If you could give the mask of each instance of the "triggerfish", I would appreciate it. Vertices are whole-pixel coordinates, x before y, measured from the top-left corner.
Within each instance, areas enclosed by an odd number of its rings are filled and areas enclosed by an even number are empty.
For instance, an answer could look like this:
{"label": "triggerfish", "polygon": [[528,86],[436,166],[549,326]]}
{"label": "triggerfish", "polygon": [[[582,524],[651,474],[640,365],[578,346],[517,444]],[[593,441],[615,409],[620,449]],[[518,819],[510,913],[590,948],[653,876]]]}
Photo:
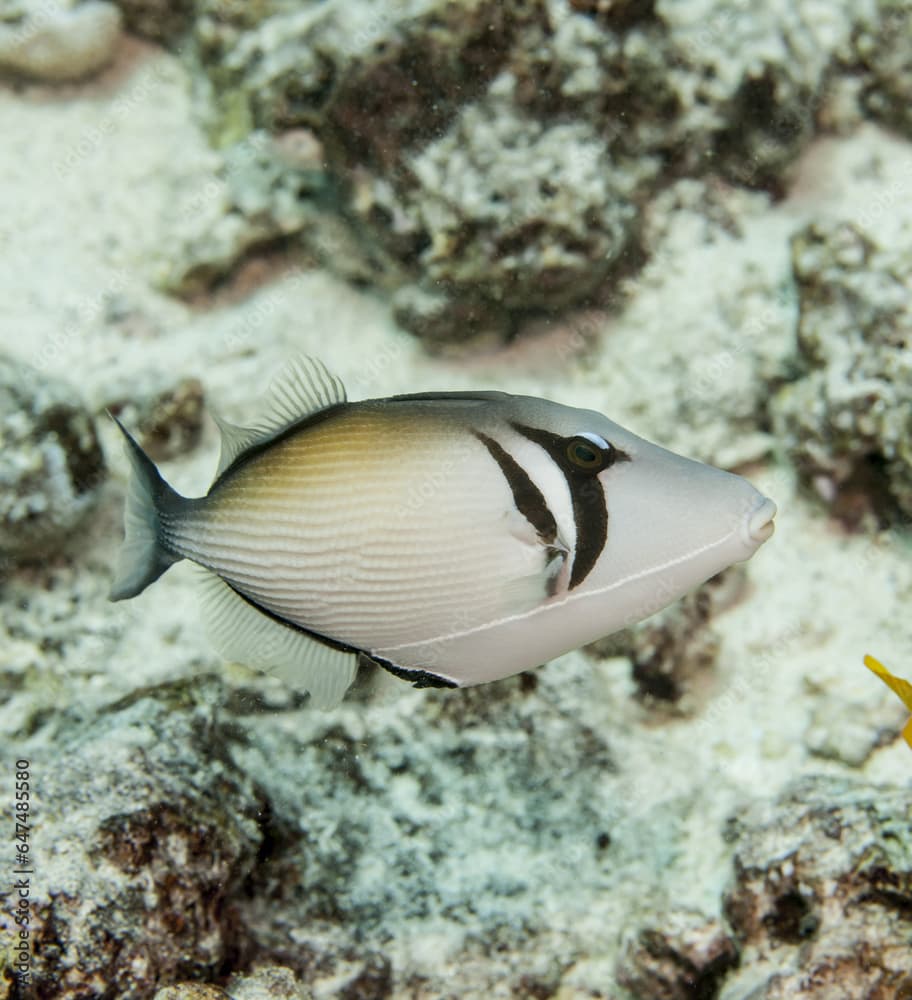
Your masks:
{"label": "triggerfish", "polygon": [[254,428],[240,428],[219,420],[223,443],[217,475],[206,496],[186,499],[173,490],[122,425],[133,470],[126,503],[124,542],[111,594],[113,601],[136,596],[174,563],[185,558],[207,569],[203,608],[213,642],[226,658],[278,675],[324,706],[338,703],[355,677],[359,661],[370,661],[419,686],[465,687],[516,674],[649,616],[734,562],[747,559],[772,533],[776,505],[741,477],[670,453],[595,412],[536,398],[489,391],[433,392],[349,402],[342,383],[315,360],[301,359],[276,381],[267,413]]}
{"label": "triggerfish", "polygon": [[[912,683],[894,675],[878,660],[867,653],[864,658],[865,665],[883,681],[900,699],[907,708],[912,712]],[[912,717],[911,715],[901,733],[907,744],[912,748]]]}

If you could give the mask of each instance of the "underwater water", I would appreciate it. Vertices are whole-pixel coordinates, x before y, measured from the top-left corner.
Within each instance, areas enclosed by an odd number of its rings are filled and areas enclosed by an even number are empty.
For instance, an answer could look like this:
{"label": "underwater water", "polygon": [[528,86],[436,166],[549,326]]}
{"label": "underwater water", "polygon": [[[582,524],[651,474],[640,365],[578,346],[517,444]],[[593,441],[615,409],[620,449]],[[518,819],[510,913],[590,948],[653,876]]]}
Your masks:
{"label": "underwater water", "polygon": [[[661,1000],[910,1000],[912,984],[912,640],[912,2],[661,0],[0,0],[0,975],[0,1000],[357,1000],[455,998]],[[259,547],[278,563],[314,532],[348,567],[307,583],[324,629],[342,641],[369,622],[418,630],[444,592],[449,620],[471,624],[561,599],[590,555],[589,580],[613,580],[592,617],[632,624],[594,641],[597,625],[530,615],[529,627],[440,661],[391,662],[477,686],[423,687],[367,661],[342,700],[323,708],[296,677],[268,616],[239,663],[218,655],[200,607],[201,573],[185,559],[132,598],[112,603],[131,471],[115,415],[181,495],[206,496],[219,465],[220,421],[251,428],[267,418],[270,394],[302,356],[319,359],[355,401],[411,393],[506,391],[600,413],[643,439],[744,478],[777,505],[774,535],[682,580],[674,569],[728,513],[658,465],[648,493],[635,477],[646,452],[619,458],[605,424],[544,422],[564,449],[548,452],[481,405],[467,432],[475,465],[456,458],[429,409],[407,413],[393,436],[335,451],[312,474],[339,483],[320,505],[292,497],[284,528]],[[569,467],[566,443],[584,431],[601,456],[597,480]],[[511,564],[513,538],[534,550],[534,594]],[[496,665],[548,658],[567,627],[566,654],[505,677]],[[659,563],[654,589],[630,597],[630,579]],[[236,560],[217,519],[207,538]],[[455,497],[477,516],[453,521]],[[351,583],[369,564],[368,596]],[[262,540],[265,521],[235,526]]]}

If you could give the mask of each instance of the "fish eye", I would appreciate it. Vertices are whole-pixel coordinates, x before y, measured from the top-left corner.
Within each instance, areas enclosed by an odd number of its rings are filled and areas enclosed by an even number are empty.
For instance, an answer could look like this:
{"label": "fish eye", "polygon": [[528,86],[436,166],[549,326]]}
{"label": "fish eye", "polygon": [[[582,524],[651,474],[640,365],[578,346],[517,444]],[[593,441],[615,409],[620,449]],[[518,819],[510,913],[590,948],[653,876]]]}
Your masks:
{"label": "fish eye", "polygon": [[612,464],[615,457],[615,449],[609,442],[597,435],[588,433],[574,436],[567,441],[565,449],[566,457],[573,466],[583,471],[590,472],[598,472]]}

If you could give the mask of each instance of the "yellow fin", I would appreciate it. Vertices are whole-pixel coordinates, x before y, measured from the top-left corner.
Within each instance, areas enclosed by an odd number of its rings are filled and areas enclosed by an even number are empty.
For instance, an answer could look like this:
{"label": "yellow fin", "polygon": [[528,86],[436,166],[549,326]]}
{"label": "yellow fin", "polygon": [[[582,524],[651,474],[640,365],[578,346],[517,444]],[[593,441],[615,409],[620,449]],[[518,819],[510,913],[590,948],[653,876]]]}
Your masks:
{"label": "yellow fin", "polygon": [[912,748],[912,718],[911,716],[907,723],[901,732],[901,734],[908,745]]}
{"label": "yellow fin", "polygon": [[912,712],[912,683],[895,676],[875,658],[867,654],[864,658],[865,665],[896,693],[906,706]]}
{"label": "yellow fin", "polygon": [[[912,683],[901,678],[894,676],[887,668],[868,653],[864,658],[865,665],[896,693],[908,709],[912,712]],[[908,745],[912,748],[912,717],[902,731],[902,735]]]}

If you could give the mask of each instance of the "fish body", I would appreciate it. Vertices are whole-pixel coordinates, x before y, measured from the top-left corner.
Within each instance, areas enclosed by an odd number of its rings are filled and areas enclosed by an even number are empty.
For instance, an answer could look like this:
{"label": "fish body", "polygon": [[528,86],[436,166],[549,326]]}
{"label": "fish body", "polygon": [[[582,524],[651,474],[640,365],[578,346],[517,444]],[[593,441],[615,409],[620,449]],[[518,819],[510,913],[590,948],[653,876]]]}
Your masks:
{"label": "fish body", "polygon": [[223,428],[223,457],[219,474],[205,498],[185,499],[172,492],[131,439],[128,446],[136,472],[128,504],[125,550],[112,598],[133,597],[177,559],[188,558],[211,572],[208,611],[216,644],[229,656],[279,674],[329,704],[339,699],[363,656],[420,685],[466,686],[515,674],[646,617],[735,561],[748,558],[771,533],[775,505],[740,477],[675,455],[634,435],[601,414],[531,397],[489,392],[430,393],[348,403],[341,385],[314,361],[301,361],[277,387],[273,413],[259,429]]}

